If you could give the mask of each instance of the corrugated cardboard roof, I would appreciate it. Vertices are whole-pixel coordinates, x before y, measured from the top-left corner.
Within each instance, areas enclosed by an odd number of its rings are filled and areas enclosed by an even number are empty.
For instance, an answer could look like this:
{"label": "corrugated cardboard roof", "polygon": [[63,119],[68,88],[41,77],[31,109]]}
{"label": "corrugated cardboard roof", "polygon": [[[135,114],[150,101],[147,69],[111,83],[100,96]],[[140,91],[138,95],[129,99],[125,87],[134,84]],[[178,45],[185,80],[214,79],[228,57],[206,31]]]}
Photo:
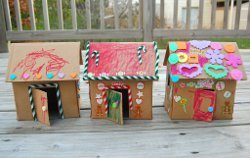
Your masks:
{"label": "corrugated cardboard roof", "polygon": [[74,80],[78,80],[79,78],[80,67],[79,66],[81,61],[80,48],[80,42],[45,42],[41,43],[15,43],[11,44],[10,48],[10,52],[9,63],[7,72],[6,81],[13,82],[20,82],[43,81],[53,81]]}
{"label": "corrugated cardboard roof", "polygon": [[[94,76],[92,77],[105,76],[155,76],[155,69],[156,55],[153,42],[96,42],[90,42],[89,54],[88,63],[88,74],[92,74]],[[138,54],[137,55],[138,49],[141,45],[145,47],[147,51],[145,52],[141,51],[142,60],[142,64],[139,63]],[[98,65],[96,65],[96,57],[92,58],[92,52],[98,51],[100,56]]]}
{"label": "corrugated cardboard roof", "polygon": [[[225,59],[227,55],[232,54],[236,56],[240,57],[241,61],[242,61],[237,44],[238,43],[232,42],[214,42],[208,41],[209,45],[203,49],[199,49],[194,47],[191,43],[191,41],[173,41],[168,44],[165,58],[164,63],[164,65],[168,66],[169,72],[170,70],[171,75],[175,75],[179,76],[180,79],[190,79],[190,77],[188,77],[182,74],[180,68],[181,70],[183,64],[189,64],[188,61],[187,61],[183,63],[178,62],[174,64],[170,64],[168,60],[170,55],[173,54],[177,54],[182,52],[188,55],[193,54],[198,54],[199,58],[199,63],[197,63],[201,66],[202,70],[202,73],[192,78],[197,79],[210,79],[214,78],[207,74],[204,68],[207,64],[215,65],[219,65],[223,66],[227,69],[228,73],[225,77],[219,79],[233,79],[231,75],[230,76],[230,72],[234,69],[240,70],[241,71],[243,75],[242,80],[243,80],[247,79],[243,63],[238,65],[237,68],[235,68],[230,65],[226,65],[227,60]],[[212,53],[213,53],[215,49],[211,47],[211,43],[216,43],[221,46],[221,49],[219,50],[219,54],[222,54],[224,57],[221,64],[216,63],[212,64],[210,59],[206,57],[206,55],[207,51],[211,51],[212,49]],[[224,45],[225,46],[226,44],[230,44],[234,46],[236,50],[232,53],[228,53],[225,49]],[[177,50],[175,51],[171,51],[170,46],[173,43],[177,45]],[[179,49],[178,47],[179,43],[185,43],[186,45],[186,49]],[[213,70],[210,70],[218,74],[222,72],[217,72]],[[200,41],[192,40],[196,43]]]}

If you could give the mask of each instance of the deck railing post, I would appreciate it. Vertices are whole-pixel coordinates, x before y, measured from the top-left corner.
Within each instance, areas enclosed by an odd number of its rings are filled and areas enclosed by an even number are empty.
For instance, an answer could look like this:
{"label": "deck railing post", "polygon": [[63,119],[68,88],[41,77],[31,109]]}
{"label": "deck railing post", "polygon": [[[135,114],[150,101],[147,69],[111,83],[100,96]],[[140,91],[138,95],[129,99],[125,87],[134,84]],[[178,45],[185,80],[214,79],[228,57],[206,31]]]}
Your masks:
{"label": "deck railing post", "polygon": [[154,19],[153,14],[154,16],[154,10],[153,6],[156,6],[152,3],[156,2],[153,0],[154,1],[149,0],[145,0],[144,2],[143,0],[143,35],[144,41],[152,41],[153,39],[153,28],[154,30],[153,25]]}
{"label": "deck railing post", "polygon": [[6,25],[4,13],[3,1],[0,1],[0,53],[7,52],[8,50],[6,35]]}

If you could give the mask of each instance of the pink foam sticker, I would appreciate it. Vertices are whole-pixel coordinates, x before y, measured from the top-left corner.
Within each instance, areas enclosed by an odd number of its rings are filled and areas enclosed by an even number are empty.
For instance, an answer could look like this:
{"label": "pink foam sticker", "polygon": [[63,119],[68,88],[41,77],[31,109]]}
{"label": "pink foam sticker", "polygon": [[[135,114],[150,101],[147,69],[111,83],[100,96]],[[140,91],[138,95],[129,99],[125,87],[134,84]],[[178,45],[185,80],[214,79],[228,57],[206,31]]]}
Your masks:
{"label": "pink foam sticker", "polygon": [[232,69],[234,70],[230,71],[230,74],[233,79],[239,81],[237,80],[241,80],[243,78],[243,74],[242,71],[241,71],[237,69]]}
{"label": "pink foam sticker", "polygon": [[178,71],[176,63],[175,65],[171,65],[171,73],[174,75],[178,74]]}
{"label": "pink foam sticker", "polygon": [[242,61],[240,57],[240,56],[230,53],[231,54],[227,54],[225,57],[226,61],[227,60],[225,64],[227,65],[225,66],[231,66],[235,68],[236,68],[240,65],[242,65]]}
{"label": "pink foam sticker", "polygon": [[199,55],[199,63],[202,68],[206,63],[208,63],[208,59],[205,57]]}
{"label": "pink foam sticker", "polygon": [[23,79],[27,79],[31,76],[27,73],[24,73],[22,76]]}
{"label": "pink foam sticker", "polygon": [[215,50],[221,50],[222,48],[221,44],[218,42],[212,42],[210,45],[211,48]]}
{"label": "pink foam sticker", "polygon": [[202,69],[200,65],[198,64],[182,64],[180,65],[179,66],[179,70],[180,74],[189,78],[193,78],[197,76],[202,73]]}

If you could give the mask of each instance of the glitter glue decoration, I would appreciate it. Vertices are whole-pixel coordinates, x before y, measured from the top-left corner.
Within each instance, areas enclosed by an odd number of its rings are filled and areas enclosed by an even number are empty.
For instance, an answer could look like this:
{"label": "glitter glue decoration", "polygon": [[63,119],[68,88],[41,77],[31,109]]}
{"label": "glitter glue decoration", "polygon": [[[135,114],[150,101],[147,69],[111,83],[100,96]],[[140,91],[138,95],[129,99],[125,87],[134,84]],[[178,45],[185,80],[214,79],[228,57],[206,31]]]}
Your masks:
{"label": "glitter glue decoration", "polygon": [[189,54],[188,59],[188,63],[191,64],[198,64],[199,62],[199,56],[196,54]]}
{"label": "glitter glue decoration", "polygon": [[210,47],[215,50],[221,50],[222,48],[221,44],[218,42],[211,42]]}
{"label": "glitter glue decoration", "polygon": [[220,50],[214,50],[210,49],[206,51],[206,55],[205,55],[208,60],[209,58],[210,63],[214,64],[218,63],[216,64],[222,64],[223,63],[224,55],[220,53]]}
{"label": "glitter glue decoration", "polygon": [[170,77],[173,83],[174,82],[175,83],[179,81],[180,77],[177,75],[170,75]]}
{"label": "glitter glue decoration", "polygon": [[54,76],[54,74],[52,73],[48,73],[47,76],[48,79],[52,79]]}
{"label": "glitter glue decoration", "polygon": [[227,59],[226,64],[227,66],[231,66],[235,68],[236,68],[240,65],[242,65],[242,61],[240,57],[240,56],[233,54],[227,54],[225,57],[226,61]]}
{"label": "glitter glue decoration", "polygon": [[61,79],[65,77],[65,74],[63,72],[59,72],[58,75],[59,78]]}
{"label": "glitter glue decoration", "polygon": [[27,79],[31,76],[27,73],[24,73],[22,76],[23,79]]}
{"label": "glitter glue decoration", "polygon": [[178,63],[179,59],[177,54],[170,54],[170,55],[168,59],[168,60],[170,64],[174,64]]}
{"label": "glitter glue decoration", "polygon": [[193,78],[201,74],[202,72],[202,67],[198,64],[183,64],[179,65],[179,70],[180,74],[189,78]]}
{"label": "glitter glue decoration", "polygon": [[232,44],[225,44],[224,46],[224,50],[228,53],[234,53],[235,51],[235,46]]}
{"label": "glitter glue decoration", "polygon": [[[206,64],[204,68],[205,72],[210,76],[216,79],[220,79],[226,77],[228,73],[228,69],[227,71],[226,67],[222,66],[223,65],[218,65]],[[218,71],[216,72],[221,71],[223,72],[218,73],[215,72]],[[212,70],[214,71],[211,71]]]}
{"label": "glitter glue decoration", "polygon": [[11,80],[15,80],[17,78],[16,74],[10,74],[10,78]]}
{"label": "glitter glue decoration", "polygon": [[201,50],[206,48],[210,46],[211,42],[212,41],[202,40],[193,40],[189,41],[192,46],[196,48]]}
{"label": "glitter glue decoration", "polygon": [[179,60],[180,63],[185,63],[188,59],[188,55],[185,53],[184,53],[181,52],[177,53]]}
{"label": "glitter glue decoration", "polygon": [[242,79],[243,78],[243,74],[241,70],[235,69],[234,69],[230,71],[230,75],[233,79],[238,81]]}
{"label": "glitter glue decoration", "polygon": [[169,46],[170,50],[170,51],[175,52],[178,48],[178,47],[176,43],[177,42],[171,42]]}
{"label": "glitter glue decoration", "polygon": [[181,84],[180,82],[180,87],[183,88],[185,88],[186,84],[182,82]]}

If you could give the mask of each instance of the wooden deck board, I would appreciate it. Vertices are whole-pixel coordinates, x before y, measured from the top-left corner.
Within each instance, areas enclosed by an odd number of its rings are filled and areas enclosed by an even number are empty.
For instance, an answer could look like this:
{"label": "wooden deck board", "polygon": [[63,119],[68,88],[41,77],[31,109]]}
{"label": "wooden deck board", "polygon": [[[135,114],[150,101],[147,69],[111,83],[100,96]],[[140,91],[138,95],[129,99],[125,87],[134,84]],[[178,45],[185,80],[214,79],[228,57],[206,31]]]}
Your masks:
{"label": "wooden deck board", "polygon": [[[8,54],[0,54],[0,101],[0,148],[1,156],[8,157],[105,157],[134,157],[222,157],[249,157],[250,153],[250,135],[248,134],[250,129],[250,101],[249,97],[250,81],[239,82],[237,87],[234,120],[216,120],[210,123],[195,121],[171,121],[168,117],[163,106],[165,91],[165,67],[160,66],[160,80],[154,83],[153,104],[153,120],[125,120],[125,126],[114,125],[112,122],[105,120],[94,120],[90,119],[90,107],[88,95],[88,84],[81,80],[81,98],[82,96],[81,118],[77,119],[54,120],[52,127],[47,127],[32,121],[26,121],[20,122],[16,121],[15,107],[11,84],[4,82]],[[250,76],[250,55],[246,50],[241,50],[248,77]],[[161,64],[164,56],[164,51],[160,50]]]}

